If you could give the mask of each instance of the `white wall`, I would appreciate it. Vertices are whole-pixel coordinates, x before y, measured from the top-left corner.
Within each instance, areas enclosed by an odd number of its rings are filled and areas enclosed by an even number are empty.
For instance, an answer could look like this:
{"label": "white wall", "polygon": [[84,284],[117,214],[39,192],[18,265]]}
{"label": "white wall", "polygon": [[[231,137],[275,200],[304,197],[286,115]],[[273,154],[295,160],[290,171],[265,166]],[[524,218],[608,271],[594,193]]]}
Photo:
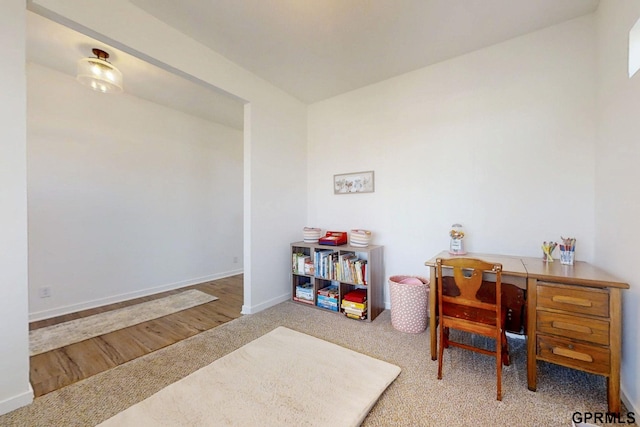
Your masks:
{"label": "white wall", "polygon": [[[309,225],[330,229],[366,228],[373,231],[373,243],[385,246],[386,277],[396,274],[428,274],[423,262],[448,246],[450,225],[459,221],[466,230],[466,250],[481,252],[541,256],[541,242],[567,236],[577,237],[577,259],[592,261],[594,256],[595,68],[593,16],[587,16],[373,85],[309,106]],[[332,174],[375,170],[375,192],[367,194],[333,195]]]}
{"label": "white wall", "polygon": [[[89,8],[84,0],[33,0],[28,3],[29,8],[90,35],[128,53],[139,55],[160,65],[165,64],[239,97],[247,101],[243,146],[244,160],[243,266],[245,273],[244,313],[250,313],[290,297],[288,244],[298,239],[307,217],[304,196],[306,189],[306,106],[259,78],[191,39],[144,13],[125,0],[95,0]],[[6,0],[0,15],[0,32],[3,42],[0,55],[2,104],[3,155],[0,159],[0,179],[3,184],[0,226],[5,239],[0,240],[2,266],[0,274],[3,297],[0,301],[0,337],[3,343],[0,361],[0,414],[30,401],[28,353],[26,166],[25,22],[25,2],[20,0]]]}
{"label": "white wall", "polygon": [[638,326],[640,322],[640,282],[634,268],[640,257],[640,228],[637,223],[640,216],[640,202],[637,185],[640,179],[640,74],[636,73],[632,79],[628,78],[628,42],[629,32],[640,16],[640,1],[636,0],[623,2],[608,0],[601,1],[596,15],[597,19],[599,72],[598,86],[599,102],[599,133],[596,148],[596,244],[595,263],[614,272],[630,284],[630,289],[623,292],[622,380],[621,388],[628,409],[636,413],[636,420],[640,411],[640,332]]}
{"label": "white wall", "polygon": [[145,13],[126,0],[96,0],[89,9],[83,0],[36,0],[29,4],[30,9],[55,19],[84,32],[89,31],[92,37],[104,40],[116,48],[135,55],[141,55],[154,63],[174,68],[247,101],[244,134],[244,232],[245,301],[242,312],[249,313],[289,298],[288,251],[274,251],[274,247],[286,248],[291,240],[298,238],[306,217],[306,207],[300,200],[306,189],[305,173],[306,169],[306,106],[288,95],[190,38]]}
{"label": "white wall", "polygon": [[[240,131],[155,104],[127,94],[104,95],[79,85],[73,77],[31,62],[27,68],[27,101],[29,253],[29,306],[31,320],[44,318],[236,274],[242,271],[242,154],[243,137]],[[51,297],[40,299],[38,290],[43,287],[51,288]]]}
{"label": "white wall", "polygon": [[3,98],[0,107],[0,176],[0,261],[0,415],[32,402],[33,394],[29,381],[27,264],[27,198],[26,175],[26,81],[24,67],[26,55],[24,50],[26,28],[24,0],[3,0],[0,16],[0,76],[0,92]]}

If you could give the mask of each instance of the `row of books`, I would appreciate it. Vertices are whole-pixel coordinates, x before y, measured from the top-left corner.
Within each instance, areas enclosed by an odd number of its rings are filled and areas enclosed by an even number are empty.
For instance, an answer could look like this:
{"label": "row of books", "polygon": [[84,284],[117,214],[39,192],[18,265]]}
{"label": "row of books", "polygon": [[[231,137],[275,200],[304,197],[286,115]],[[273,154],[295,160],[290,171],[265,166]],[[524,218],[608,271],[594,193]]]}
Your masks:
{"label": "row of books", "polygon": [[367,260],[361,259],[354,253],[344,253],[340,254],[332,250],[320,250],[315,252],[314,267],[316,277],[325,279],[364,285],[367,285]]}
{"label": "row of books", "polygon": [[315,271],[314,265],[313,261],[310,256],[300,252],[292,254],[292,271],[297,274],[314,275]]}

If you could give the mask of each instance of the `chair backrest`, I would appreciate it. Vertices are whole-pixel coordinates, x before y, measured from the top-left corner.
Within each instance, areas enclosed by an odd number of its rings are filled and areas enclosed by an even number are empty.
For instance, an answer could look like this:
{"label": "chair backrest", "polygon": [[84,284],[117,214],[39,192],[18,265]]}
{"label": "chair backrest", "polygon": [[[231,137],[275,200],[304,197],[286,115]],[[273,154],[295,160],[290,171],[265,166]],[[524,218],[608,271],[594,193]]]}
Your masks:
{"label": "chair backrest", "polygon": [[[438,291],[440,306],[444,303],[472,307],[484,310],[495,311],[499,319],[501,316],[501,298],[495,298],[495,303],[484,301],[478,298],[478,291],[483,283],[483,279],[484,273],[495,273],[495,295],[501,295],[501,279],[502,265],[498,263],[490,263],[482,260],[471,258],[462,257],[460,258],[443,259],[439,258],[436,261],[438,281]],[[453,270],[453,278],[456,285],[459,290],[459,295],[444,294],[443,289],[443,267],[451,267]],[[443,307],[439,307],[442,313]]]}

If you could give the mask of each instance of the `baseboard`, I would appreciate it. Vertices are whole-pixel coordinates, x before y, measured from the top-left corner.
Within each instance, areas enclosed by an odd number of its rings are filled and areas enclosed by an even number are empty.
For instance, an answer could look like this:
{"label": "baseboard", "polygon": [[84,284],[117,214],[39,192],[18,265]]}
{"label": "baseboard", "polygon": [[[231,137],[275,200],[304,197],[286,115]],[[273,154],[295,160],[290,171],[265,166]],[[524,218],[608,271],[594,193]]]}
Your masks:
{"label": "baseboard", "polygon": [[84,302],[37,312],[29,313],[29,322],[41,320],[89,309],[151,295],[184,287],[233,276],[244,273],[242,269],[239,269],[197,278],[187,280],[144,289],[137,291]]}
{"label": "baseboard", "polygon": [[20,394],[4,400],[0,402],[0,415],[6,414],[19,408],[33,403],[34,393],[30,383],[28,389],[28,390]]}
{"label": "baseboard", "polygon": [[246,314],[253,314],[271,307],[285,301],[289,300],[291,297],[291,295],[287,293],[259,304],[252,306],[243,305],[242,308],[241,314],[245,315]]}
{"label": "baseboard", "polygon": [[624,389],[621,387],[620,397],[622,402],[625,406],[626,407],[628,412],[631,412],[635,414],[636,421],[640,420],[640,409],[639,407],[635,407],[627,396]]}

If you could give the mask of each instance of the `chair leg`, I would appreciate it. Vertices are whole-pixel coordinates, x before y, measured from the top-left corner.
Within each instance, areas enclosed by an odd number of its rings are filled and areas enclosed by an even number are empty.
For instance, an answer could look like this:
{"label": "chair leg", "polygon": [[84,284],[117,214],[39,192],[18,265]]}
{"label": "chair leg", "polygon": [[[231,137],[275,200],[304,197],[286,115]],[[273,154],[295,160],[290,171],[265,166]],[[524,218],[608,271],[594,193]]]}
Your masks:
{"label": "chair leg", "polygon": [[496,353],[497,351],[496,358],[497,370],[496,374],[497,382],[497,400],[500,401],[502,400],[502,390],[501,386],[502,372],[502,361],[503,363],[502,356],[503,356],[502,351],[502,344],[501,340],[496,340]]}
{"label": "chair leg", "polygon": [[441,322],[439,334],[438,351],[438,379],[441,380],[442,378],[443,359],[444,341],[445,337],[444,328]]}
{"label": "chair leg", "polygon": [[449,334],[450,330],[447,326],[447,328],[444,328],[444,338],[443,340],[444,348],[449,348]]}
{"label": "chair leg", "polygon": [[503,330],[501,339],[502,343],[502,363],[505,367],[510,365],[510,358],[506,334]]}

